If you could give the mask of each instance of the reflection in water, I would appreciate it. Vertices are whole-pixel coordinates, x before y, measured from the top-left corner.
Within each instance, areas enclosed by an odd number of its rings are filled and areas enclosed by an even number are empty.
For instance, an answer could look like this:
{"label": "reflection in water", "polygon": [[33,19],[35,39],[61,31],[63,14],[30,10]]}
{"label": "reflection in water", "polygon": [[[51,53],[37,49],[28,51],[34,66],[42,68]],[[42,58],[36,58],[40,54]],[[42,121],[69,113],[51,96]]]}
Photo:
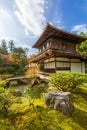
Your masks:
{"label": "reflection in water", "polygon": [[15,90],[19,90],[23,93],[25,93],[28,88],[28,84],[24,85],[18,85],[11,87]]}

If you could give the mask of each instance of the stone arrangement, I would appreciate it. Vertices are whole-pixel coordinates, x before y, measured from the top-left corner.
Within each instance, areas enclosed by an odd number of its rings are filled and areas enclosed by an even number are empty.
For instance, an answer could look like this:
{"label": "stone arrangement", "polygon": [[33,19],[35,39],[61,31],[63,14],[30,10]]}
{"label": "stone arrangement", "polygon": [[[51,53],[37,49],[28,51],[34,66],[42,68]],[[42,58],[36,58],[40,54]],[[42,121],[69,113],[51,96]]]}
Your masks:
{"label": "stone arrangement", "polygon": [[72,94],[69,92],[50,92],[52,93],[47,93],[45,96],[45,102],[47,106],[53,108],[53,109],[61,111],[61,112],[67,116],[70,116],[71,113],[74,109],[74,107],[72,103]]}

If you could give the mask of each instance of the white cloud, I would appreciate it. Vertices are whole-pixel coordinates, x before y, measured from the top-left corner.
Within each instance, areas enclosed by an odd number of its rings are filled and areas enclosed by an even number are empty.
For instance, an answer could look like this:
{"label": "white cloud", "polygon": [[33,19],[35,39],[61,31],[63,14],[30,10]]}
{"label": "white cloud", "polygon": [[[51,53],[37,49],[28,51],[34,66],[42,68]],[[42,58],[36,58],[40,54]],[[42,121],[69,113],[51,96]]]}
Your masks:
{"label": "white cloud", "polygon": [[81,32],[87,33],[87,25],[85,24],[80,24],[82,25],[77,25],[72,28],[71,31],[73,32],[77,32],[79,34]]}
{"label": "white cloud", "polygon": [[16,42],[16,44],[17,42],[16,47],[19,47],[31,49],[32,47],[25,43],[21,43],[21,42],[17,40]]}
{"label": "white cloud", "polygon": [[21,23],[25,28],[25,34],[27,35],[29,34],[30,36],[30,33],[36,36],[40,35],[41,32],[44,24],[46,23],[46,19],[44,14],[45,10],[45,1],[47,0],[15,0],[15,1],[17,8],[15,12],[16,15]]}
{"label": "white cloud", "polygon": [[24,33],[22,32],[24,31],[20,31],[22,30],[20,26],[17,22],[17,21],[14,16],[15,16],[13,12],[9,12],[8,10],[3,7],[0,6],[0,37],[6,36],[4,37],[8,36],[6,37],[10,36],[8,37],[16,37]]}
{"label": "white cloud", "polygon": [[6,32],[9,25],[10,24],[7,24],[12,22],[11,17],[11,16],[6,9],[0,7],[0,34],[4,33],[3,34]]}
{"label": "white cloud", "polygon": [[4,16],[9,17],[7,18],[11,20],[11,17],[7,10],[3,8],[0,8],[0,13],[4,18]]}

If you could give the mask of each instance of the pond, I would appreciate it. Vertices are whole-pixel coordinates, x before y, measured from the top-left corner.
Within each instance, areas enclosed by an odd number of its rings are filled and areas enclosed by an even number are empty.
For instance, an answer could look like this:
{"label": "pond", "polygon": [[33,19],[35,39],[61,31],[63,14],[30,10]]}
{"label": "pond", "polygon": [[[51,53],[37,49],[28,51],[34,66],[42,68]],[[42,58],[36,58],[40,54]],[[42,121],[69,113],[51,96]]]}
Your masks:
{"label": "pond", "polygon": [[19,90],[23,93],[27,90],[29,86],[27,85],[29,84],[24,85],[26,84],[22,85],[19,85],[11,87],[15,90]]}

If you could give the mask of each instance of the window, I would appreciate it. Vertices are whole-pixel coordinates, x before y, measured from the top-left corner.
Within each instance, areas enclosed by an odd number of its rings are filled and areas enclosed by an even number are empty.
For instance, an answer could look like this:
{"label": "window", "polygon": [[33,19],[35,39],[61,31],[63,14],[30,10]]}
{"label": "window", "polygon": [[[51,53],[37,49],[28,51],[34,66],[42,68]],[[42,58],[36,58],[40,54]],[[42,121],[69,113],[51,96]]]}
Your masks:
{"label": "window", "polygon": [[58,70],[70,70],[70,63],[68,62],[58,62],[56,63],[57,69]]}

